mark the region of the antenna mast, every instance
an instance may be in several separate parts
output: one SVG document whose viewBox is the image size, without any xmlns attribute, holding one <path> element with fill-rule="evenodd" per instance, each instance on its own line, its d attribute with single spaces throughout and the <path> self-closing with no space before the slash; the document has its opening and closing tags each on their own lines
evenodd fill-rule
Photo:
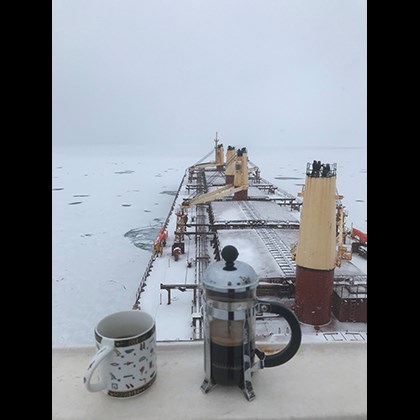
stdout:
<svg viewBox="0 0 420 420">
<path fill-rule="evenodd" d="M 216 136 L 214 140 L 215 144 L 215 150 L 217 148 L 218 140 L 218 132 L 216 132 Z"/>
</svg>

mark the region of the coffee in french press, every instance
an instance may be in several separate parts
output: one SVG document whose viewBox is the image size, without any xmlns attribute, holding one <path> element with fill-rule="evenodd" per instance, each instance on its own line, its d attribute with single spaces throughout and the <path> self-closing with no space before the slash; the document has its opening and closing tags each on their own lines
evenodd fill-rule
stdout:
<svg viewBox="0 0 420 420">
<path fill-rule="evenodd" d="M 206 393 L 217 384 L 223 385 L 238 386 L 242 389 L 247 399 L 251 400 L 255 398 L 252 383 L 252 374 L 259 369 L 281 365 L 291 359 L 299 349 L 301 341 L 301 331 L 299 322 L 291 310 L 283 305 L 276 302 L 266 302 L 257 299 L 256 292 L 259 277 L 251 266 L 241 261 L 235 261 L 239 254 L 235 247 L 229 245 L 224 247 L 221 254 L 224 260 L 212 263 L 204 273 L 203 284 L 204 312 L 204 358 L 205 378 L 200 388 Z M 279 352 L 272 355 L 267 355 L 256 348 L 255 343 L 256 314 L 262 312 L 270 312 L 275 313 L 284 318 L 290 326 L 291 337 L 287 345 Z M 258 361 L 254 361 L 257 355 Z"/>
</svg>

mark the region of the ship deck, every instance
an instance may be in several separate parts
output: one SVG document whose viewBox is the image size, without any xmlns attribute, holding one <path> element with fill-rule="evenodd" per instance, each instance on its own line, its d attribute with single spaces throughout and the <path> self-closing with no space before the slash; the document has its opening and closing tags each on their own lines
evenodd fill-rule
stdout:
<svg viewBox="0 0 420 420">
<path fill-rule="evenodd" d="M 298 241 L 299 225 L 299 200 L 264 180 L 251 180 L 247 200 L 234 200 L 230 197 L 191 206 L 188 210 L 188 219 L 184 235 L 185 251 L 176 262 L 171 253 L 171 247 L 175 240 L 176 220 L 175 214 L 185 200 L 193 198 L 199 192 L 213 191 L 225 184 L 224 174 L 212 168 L 200 170 L 200 174 L 188 177 L 188 170 L 181 183 L 165 225 L 168 232 L 167 245 L 163 249 L 163 254 L 152 258 L 141 282 L 135 306 L 156 316 L 157 339 L 161 341 L 184 341 L 202 339 L 200 282 L 204 271 L 210 263 L 219 259 L 221 249 L 227 245 L 234 245 L 239 251 L 238 259 L 251 265 L 259 276 L 258 297 L 280 301 L 290 307 L 294 304 L 295 263 L 292 258 L 291 247 Z M 302 325 L 303 342 L 358 341 L 365 341 L 367 337 L 367 324 L 358 322 L 338 322 L 333 315 L 330 324 L 316 329 L 311 326 Z M 365 261 L 353 255 L 353 261 L 343 260 L 341 266 L 335 269 L 335 282 L 342 288 L 341 295 L 351 293 L 352 289 L 346 286 L 362 285 L 365 294 L 367 278 Z M 280 343 L 285 339 L 281 321 L 267 317 L 257 321 L 257 339 L 263 342 Z"/>
<path fill-rule="evenodd" d="M 295 265 L 289 248 L 298 240 L 300 202 L 289 194 L 264 180 L 250 185 L 248 200 L 232 201 L 230 197 L 204 204 L 193 205 L 188 210 L 188 222 L 184 233 L 185 251 L 176 262 L 170 252 L 175 240 L 176 213 L 184 199 L 191 199 L 196 192 L 211 191 L 225 184 L 223 175 L 213 169 L 205 169 L 199 177 L 205 186 L 196 181 L 188 182 L 188 171 L 184 176 L 165 223 L 168 236 L 162 255 L 152 256 L 141 281 L 133 307 L 147 311 L 155 318 L 157 341 L 157 381 L 146 392 L 123 402 L 107 396 L 102 392 L 92 394 L 86 391 L 82 379 L 82 374 L 95 351 L 94 346 L 63 348 L 52 348 L 52 418 L 56 420 L 73 419 L 136 419 L 140 417 L 151 419 L 292 419 L 361 419 L 367 416 L 366 379 L 367 323 L 339 322 L 333 315 L 330 324 L 316 328 L 302 324 L 302 343 L 296 355 L 287 363 L 277 368 L 267 368 L 255 373 L 253 381 L 256 399 L 249 403 L 239 388 L 218 386 L 205 395 L 199 387 L 204 379 L 204 350 L 203 345 L 200 282 L 207 266 L 220 258 L 220 251 L 226 245 L 234 245 L 239 251 L 239 259 L 251 265 L 259 276 L 258 297 L 279 301 L 292 308 Z M 355 288 L 359 296 L 367 297 L 366 260 L 354 254 L 352 261 L 342 261 L 342 266 L 336 269 L 334 279 L 344 298 L 350 298 Z M 266 314 L 256 322 L 256 348 L 278 350 L 288 341 L 288 329 L 283 320 Z"/>
</svg>

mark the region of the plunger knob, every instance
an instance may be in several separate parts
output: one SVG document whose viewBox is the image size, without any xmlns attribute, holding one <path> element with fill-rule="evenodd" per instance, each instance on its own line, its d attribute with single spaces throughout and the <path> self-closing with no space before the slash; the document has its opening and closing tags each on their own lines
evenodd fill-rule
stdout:
<svg viewBox="0 0 420 420">
<path fill-rule="evenodd" d="M 239 254 L 237 249 L 233 246 L 232 245 L 228 245 L 223 248 L 221 253 L 222 257 L 226 262 L 224 269 L 225 270 L 229 271 L 236 270 L 236 267 L 234 267 L 234 262 L 237 258 Z"/>
</svg>

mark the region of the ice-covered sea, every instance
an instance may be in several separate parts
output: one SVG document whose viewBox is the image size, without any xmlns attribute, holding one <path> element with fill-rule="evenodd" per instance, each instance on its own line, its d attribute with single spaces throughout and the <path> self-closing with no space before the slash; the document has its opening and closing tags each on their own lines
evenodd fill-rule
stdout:
<svg viewBox="0 0 420 420">
<path fill-rule="evenodd" d="M 150 257 L 151 245 L 161 224 L 166 218 L 186 168 L 197 162 L 211 151 L 211 143 L 199 156 L 177 155 L 149 156 L 146 147 L 100 145 L 64 147 L 53 147 L 52 165 L 52 346 L 67 346 L 93 344 L 93 326 L 104 316 L 115 311 L 131 309 L 135 299 L 136 290 Z M 306 163 L 315 159 L 324 162 L 337 163 L 337 189 L 344 197 L 343 202 L 348 212 L 347 223 L 367 232 L 367 156 L 365 148 L 279 148 L 254 151 L 248 147 L 249 160 L 260 168 L 262 177 L 295 195 L 300 191 L 305 180 Z M 206 161 L 213 159 L 212 154 Z"/>
</svg>

